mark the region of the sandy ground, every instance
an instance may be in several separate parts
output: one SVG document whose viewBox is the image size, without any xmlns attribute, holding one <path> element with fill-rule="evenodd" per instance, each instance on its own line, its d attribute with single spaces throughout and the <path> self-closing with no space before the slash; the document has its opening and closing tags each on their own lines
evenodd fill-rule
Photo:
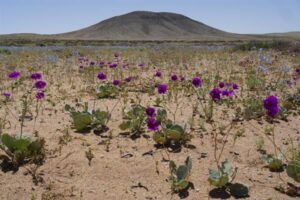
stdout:
<svg viewBox="0 0 300 200">
<path fill-rule="evenodd" d="M 205 124 L 205 130 L 197 128 L 191 132 L 194 136 L 190 143 L 192 148 L 183 148 L 179 153 L 169 152 L 165 149 L 157 149 L 152 138 L 140 138 L 132 140 L 119 134 L 121 131 L 118 127 L 122 120 L 122 102 L 118 103 L 112 114 L 112 120 L 108 123 L 109 131 L 99 136 L 92 132 L 85 134 L 77 133 L 72 129 L 69 115 L 63 110 L 66 103 L 74 105 L 78 89 L 81 85 L 75 81 L 77 88 L 69 91 L 70 96 L 63 98 L 56 91 L 59 86 L 52 90 L 51 101 L 56 102 L 53 106 L 48 102 L 44 103 L 43 113 L 39 116 L 36 127 L 39 136 L 46 139 L 46 156 L 45 163 L 37 169 L 36 174 L 39 180 L 37 184 L 34 183 L 32 175 L 28 172 L 34 169 L 33 165 L 21 166 L 17 172 L 10 171 L 6 172 L 0 171 L 0 199 L 6 200 L 27 200 L 31 199 L 56 200 L 70 199 L 93 200 L 120 200 L 143 199 L 150 200 L 181 199 L 179 195 L 171 193 L 170 186 L 166 180 L 169 176 L 169 159 L 174 161 L 178 164 L 182 164 L 187 156 L 191 156 L 193 165 L 190 180 L 194 187 L 188 190 L 188 194 L 185 198 L 189 200 L 214 199 L 234 199 L 224 194 L 218 193 L 208 182 L 208 168 L 217 168 L 213 158 L 214 144 L 212 135 L 213 129 L 209 124 Z M 236 181 L 249 187 L 249 200 L 273 200 L 296 199 L 275 191 L 273 187 L 293 181 L 283 172 L 271 172 L 260 159 L 260 155 L 256 147 L 256 142 L 259 137 L 264 137 L 263 132 L 264 128 L 271 125 L 266 122 L 259 123 L 255 120 L 238 122 L 227 138 L 222 160 L 229 159 L 238 170 Z M 290 116 L 288 122 L 280 121 L 275 125 L 276 144 L 287 152 L 289 147 L 286 143 L 288 136 L 294 141 L 295 145 L 299 145 L 300 116 Z M 180 108 L 176 118 L 177 122 L 186 122 L 192 113 L 192 105 L 196 98 L 180 97 Z M 120 100 L 116 99 L 104 99 L 95 101 L 95 107 L 102 109 L 111 108 Z M 150 105 L 154 97 L 149 97 L 148 94 L 130 93 L 133 99 L 136 94 L 140 96 L 143 106 Z M 9 116 L 10 120 L 15 122 L 3 132 L 19 133 L 19 123 Z M 26 136 L 33 136 L 33 121 L 26 121 L 24 132 Z M 78 93 L 81 102 L 88 101 L 91 108 L 94 104 L 94 100 L 85 93 Z M 273 144 L 265 138 L 264 150 L 268 153 L 273 153 Z M 84 152 L 91 149 L 94 156 L 90 166 Z M 246 131 L 234 143 L 234 134 L 242 128 Z M 219 116 L 218 120 L 227 122 L 219 107 L 215 111 Z M 101 141 L 107 140 L 108 135 L 112 135 L 109 146 L 103 145 Z M 62 88 L 69 90 L 68 80 L 58 80 L 66 84 Z M 175 103 L 169 103 L 168 107 L 173 108 Z M 9 107 L 14 110 L 13 102 Z M 196 120 L 200 120 L 198 111 Z M 146 134 L 152 136 L 150 132 Z"/>
</svg>

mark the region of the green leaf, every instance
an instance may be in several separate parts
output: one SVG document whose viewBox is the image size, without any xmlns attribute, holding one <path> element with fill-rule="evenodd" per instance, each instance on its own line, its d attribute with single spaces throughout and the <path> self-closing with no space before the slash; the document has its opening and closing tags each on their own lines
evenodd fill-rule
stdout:
<svg viewBox="0 0 300 200">
<path fill-rule="evenodd" d="M 222 162 L 221 165 L 221 171 L 226 174 L 228 174 L 228 173 L 231 169 L 232 167 L 230 161 L 226 160 Z"/>
<path fill-rule="evenodd" d="M 188 167 L 184 165 L 181 165 L 181 167 L 180 165 L 176 171 L 176 175 L 179 181 L 180 180 L 184 179 L 188 176 L 189 172 Z"/>
<path fill-rule="evenodd" d="M 153 135 L 153 139 L 156 143 L 161 144 L 165 144 L 166 143 L 166 139 L 164 135 L 160 132 L 155 132 Z"/>
<path fill-rule="evenodd" d="M 210 168 L 209 173 L 210 175 L 208 180 L 210 184 L 216 187 L 224 187 L 229 181 L 229 179 L 228 175 L 224 174 L 225 175 L 221 175 L 219 171 L 215 170 L 211 170 Z"/>
<path fill-rule="evenodd" d="M 119 125 L 119 128 L 124 131 L 125 130 L 130 128 L 131 126 L 131 125 L 130 121 L 125 121 L 127 122 L 123 122 L 123 123 Z"/>
<path fill-rule="evenodd" d="M 171 174 L 175 174 L 176 173 L 176 169 L 177 167 L 174 161 L 170 161 L 169 163 L 169 167 Z"/>
<path fill-rule="evenodd" d="M 191 171 L 192 167 L 192 161 L 190 157 L 191 156 L 188 156 L 185 162 L 185 163 L 187 167 L 189 172 Z"/>
<path fill-rule="evenodd" d="M 189 182 L 185 180 L 179 180 L 181 181 L 177 182 L 176 186 L 176 190 L 179 191 L 181 191 L 187 188 L 189 184 Z"/>
<path fill-rule="evenodd" d="M 248 194 L 249 191 L 247 187 L 242 184 L 236 183 L 234 184 L 232 184 L 229 186 L 230 194 L 236 198 L 241 198 L 250 196 Z"/>
<path fill-rule="evenodd" d="M 290 161 L 287 166 L 286 171 L 287 171 L 287 175 L 292 178 L 297 182 L 300 182 L 300 161 L 292 160 L 294 161 Z"/>
<path fill-rule="evenodd" d="M 13 152 L 14 151 L 15 143 L 16 139 L 13 137 L 7 134 L 3 134 L 1 137 L 1 141 L 5 147 L 7 147 L 10 152 Z"/>
<path fill-rule="evenodd" d="M 162 130 L 166 133 L 166 134 L 169 139 L 177 141 L 181 139 L 182 135 L 184 134 L 184 130 L 181 126 L 177 125 L 173 125 L 170 127 Z"/>
<path fill-rule="evenodd" d="M 92 118 L 90 114 L 86 113 L 81 113 L 79 114 L 78 114 L 74 116 L 73 117 L 73 122 L 76 130 L 78 131 L 82 131 L 88 127 L 92 122 Z"/>
</svg>

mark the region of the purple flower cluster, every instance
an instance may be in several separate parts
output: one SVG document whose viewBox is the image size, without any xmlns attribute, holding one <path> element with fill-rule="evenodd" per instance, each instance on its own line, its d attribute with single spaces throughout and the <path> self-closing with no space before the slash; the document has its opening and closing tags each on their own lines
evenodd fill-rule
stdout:
<svg viewBox="0 0 300 200">
<path fill-rule="evenodd" d="M 160 71 L 156 71 L 155 75 L 153 76 L 157 77 L 161 77 L 161 75 L 162 75 Z"/>
<path fill-rule="evenodd" d="M 158 120 L 157 122 L 157 120 L 153 118 L 149 118 L 147 122 L 147 126 L 149 131 L 158 131 L 159 130 L 159 126 L 160 124 Z"/>
<path fill-rule="evenodd" d="M 175 74 L 174 73 L 171 77 L 172 82 L 173 81 L 177 81 L 178 80 L 178 76 Z"/>
<path fill-rule="evenodd" d="M 297 67 L 299 68 L 295 68 L 297 69 L 295 70 L 297 74 L 300 74 L 300 67 Z"/>
<path fill-rule="evenodd" d="M 125 82 L 130 82 L 132 79 L 132 77 L 128 76 L 130 77 L 125 78 Z"/>
<path fill-rule="evenodd" d="M 276 96 L 270 96 L 266 97 L 263 101 L 263 105 L 266 110 L 267 115 L 272 118 L 276 117 L 276 115 L 277 115 L 279 111 L 278 100 Z"/>
<path fill-rule="evenodd" d="M 221 95 L 222 91 L 218 88 L 213 88 L 210 92 L 209 94 L 213 100 L 213 101 L 217 101 L 221 99 Z"/>
<path fill-rule="evenodd" d="M 42 91 L 40 91 L 36 93 L 36 98 L 37 100 L 41 100 L 45 97 L 45 93 Z"/>
<path fill-rule="evenodd" d="M 155 119 L 155 108 L 151 107 L 147 107 L 146 112 L 147 117 L 148 115 L 147 126 L 149 131 L 157 131 L 159 130 L 160 122 Z"/>
<path fill-rule="evenodd" d="M 193 86 L 197 88 L 202 86 L 202 79 L 201 81 L 200 77 L 194 77 L 192 80 L 192 84 L 195 85 Z"/>
<path fill-rule="evenodd" d="M 9 79 L 15 79 L 19 77 L 20 76 L 20 72 L 18 71 L 14 71 L 8 74 L 8 76 Z"/>
<path fill-rule="evenodd" d="M 163 94 L 166 93 L 167 89 L 167 85 L 165 84 L 161 84 L 157 86 L 157 89 L 159 94 Z"/>
<path fill-rule="evenodd" d="M 151 107 L 147 107 L 146 111 L 146 115 L 149 117 L 154 117 L 155 115 L 155 108 Z"/>
<path fill-rule="evenodd" d="M 36 82 L 35 81 L 34 87 L 39 90 L 45 89 L 47 84 L 45 84 L 47 83 L 41 80 L 40 80 Z"/>
<path fill-rule="evenodd" d="M 118 86 L 120 83 L 120 81 L 116 79 L 117 80 L 113 80 L 113 85 Z"/>
<path fill-rule="evenodd" d="M 12 95 L 11 94 L 7 92 L 4 92 L 1 94 L 7 98 L 8 98 Z"/>
<path fill-rule="evenodd" d="M 98 77 L 99 80 L 105 80 L 106 78 L 106 77 L 105 73 L 101 72 L 100 72 L 97 77 Z"/>
<path fill-rule="evenodd" d="M 37 80 L 42 79 L 42 74 L 40 73 L 35 73 L 31 74 L 30 78 L 33 80 Z"/>
</svg>

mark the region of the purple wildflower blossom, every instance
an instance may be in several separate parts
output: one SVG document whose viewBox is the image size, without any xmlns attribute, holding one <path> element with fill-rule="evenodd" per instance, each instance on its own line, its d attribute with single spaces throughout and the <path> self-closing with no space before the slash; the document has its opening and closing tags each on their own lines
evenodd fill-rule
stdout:
<svg viewBox="0 0 300 200">
<path fill-rule="evenodd" d="M 106 78 L 106 77 L 105 73 L 101 72 L 100 72 L 97 77 L 98 77 L 99 80 L 105 80 Z"/>
<path fill-rule="evenodd" d="M 155 131 L 159 130 L 159 126 L 161 124 L 156 120 L 154 118 L 150 118 L 149 120 L 148 118 L 147 125 L 149 131 Z"/>
<path fill-rule="evenodd" d="M 42 74 L 40 73 L 35 73 L 31 74 L 30 78 L 33 80 L 38 80 L 42 78 Z"/>
<path fill-rule="evenodd" d="M 214 88 L 209 92 L 211 93 L 209 93 L 211 97 L 213 100 L 213 101 L 217 101 L 220 100 L 221 96 L 220 97 L 221 92 L 222 91 L 218 89 L 220 88 Z"/>
<path fill-rule="evenodd" d="M 175 74 L 174 73 L 171 77 L 172 82 L 173 81 L 177 81 L 178 79 L 177 75 Z"/>
<path fill-rule="evenodd" d="M 42 92 L 37 92 L 36 94 L 36 98 L 37 100 L 41 100 L 45 97 L 45 93 L 41 91 Z"/>
<path fill-rule="evenodd" d="M 267 113 L 268 116 L 273 118 L 277 115 L 279 111 L 278 100 L 276 96 L 269 96 L 265 98 L 263 102 L 264 108 L 266 109 Z"/>
<path fill-rule="evenodd" d="M 162 75 L 160 71 L 158 71 L 155 73 L 155 77 L 161 77 L 161 75 Z"/>
<path fill-rule="evenodd" d="M 158 92 L 159 94 L 163 94 L 166 93 L 167 89 L 167 85 L 165 84 L 161 84 L 157 86 Z"/>
<path fill-rule="evenodd" d="M 185 78 L 182 74 L 180 77 L 181 82 L 182 81 L 186 80 L 185 79 Z"/>
<path fill-rule="evenodd" d="M 120 83 L 120 81 L 118 80 L 113 80 L 113 84 L 116 86 L 118 86 Z"/>
<path fill-rule="evenodd" d="M 20 72 L 16 71 L 14 71 L 8 74 L 8 78 L 13 79 L 15 79 L 19 77 L 20 76 Z"/>
<path fill-rule="evenodd" d="M 219 87 L 222 88 L 226 85 L 225 84 L 224 82 L 219 82 Z"/>
<path fill-rule="evenodd" d="M 4 92 L 1 94 L 7 98 L 8 98 L 12 95 L 11 94 L 7 92 Z"/>
<path fill-rule="evenodd" d="M 127 82 L 130 82 L 132 79 L 132 77 L 128 76 L 130 77 L 125 78 L 126 83 Z"/>
<path fill-rule="evenodd" d="M 196 88 L 201 87 L 202 83 L 201 79 L 199 78 L 201 77 L 195 77 L 192 79 L 192 83 Z"/>
<path fill-rule="evenodd" d="M 232 87 L 235 91 L 236 90 L 238 89 L 238 84 L 234 83 Z"/>
<path fill-rule="evenodd" d="M 155 115 L 155 108 L 151 107 L 147 107 L 146 112 L 147 116 L 150 117 L 154 117 Z"/>
<path fill-rule="evenodd" d="M 46 86 L 47 85 L 46 82 L 39 80 L 41 81 L 37 81 L 34 85 L 35 88 L 38 89 L 44 89 Z"/>
</svg>

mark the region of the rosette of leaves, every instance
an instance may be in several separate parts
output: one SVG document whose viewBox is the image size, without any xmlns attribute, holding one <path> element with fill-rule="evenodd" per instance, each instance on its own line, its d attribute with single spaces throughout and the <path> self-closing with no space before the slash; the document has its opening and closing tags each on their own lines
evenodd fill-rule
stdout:
<svg viewBox="0 0 300 200">
<path fill-rule="evenodd" d="M 237 168 L 233 169 L 231 164 L 230 161 L 226 160 L 221 163 L 221 165 L 218 170 L 213 169 L 209 169 L 209 176 L 208 180 L 210 184 L 218 188 L 229 191 L 231 195 L 237 198 L 247 197 L 248 195 L 248 188 L 242 184 L 238 183 L 232 183 L 236 176 L 237 172 Z"/>
<path fill-rule="evenodd" d="M 14 167 L 18 167 L 23 164 L 25 163 L 32 162 L 36 164 L 42 164 L 43 161 L 45 156 L 44 149 L 45 141 L 42 139 L 38 139 L 34 141 L 30 138 L 29 137 L 11 136 L 7 134 L 3 134 L 0 138 L 1 139 L 0 144 L 0 148 L 4 151 Z"/>
<path fill-rule="evenodd" d="M 99 86 L 96 90 L 96 91 L 98 98 L 102 99 L 103 98 L 115 98 L 115 97 L 118 93 L 118 88 L 114 85 L 110 83 L 107 83 L 107 84 Z"/>
<path fill-rule="evenodd" d="M 267 163 L 267 167 L 271 170 L 270 171 L 274 172 L 278 172 L 283 171 L 284 164 L 283 161 L 283 157 L 284 156 L 280 155 L 277 157 L 273 155 L 269 154 L 265 155 L 263 155 L 262 154 L 261 159 L 266 165 Z"/>
<path fill-rule="evenodd" d="M 101 111 L 100 109 L 94 110 L 89 110 L 86 104 L 84 110 L 85 111 L 76 111 L 76 109 L 75 108 L 70 106 L 71 105 L 66 105 L 65 108 L 66 111 L 69 112 L 71 119 L 72 117 L 74 127 L 76 131 L 81 132 L 94 129 L 96 131 L 103 131 L 107 129 L 107 124 L 111 118 L 111 114 L 110 113 L 105 111 Z"/>
<path fill-rule="evenodd" d="M 153 138 L 155 142 L 161 145 L 168 146 L 179 146 L 191 140 L 192 136 L 185 131 L 185 127 L 183 127 L 177 124 L 175 124 L 170 120 L 167 119 L 167 114 L 165 110 L 161 109 L 159 109 L 156 116 L 156 120 L 160 122 L 161 126 L 161 130 L 156 132 L 153 134 Z"/>
<path fill-rule="evenodd" d="M 128 111 L 124 111 L 123 117 L 124 121 L 119 126 L 120 129 L 124 131 L 126 130 L 130 130 L 132 138 L 139 137 L 142 132 L 143 134 L 145 128 L 146 120 L 145 107 L 141 106 L 142 105 L 134 104 L 136 105 L 132 105 L 130 110 Z"/>
<path fill-rule="evenodd" d="M 168 180 L 171 185 L 171 188 L 172 192 L 177 193 L 182 191 L 188 188 L 189 184 L 189 183 L 188 179 L 191 172 L 192 166 L 192 161 L 190 157 L 187 157 L 187 158 L 184 165 L 181 165 L 177 167 L 174 161 L 170 161 L 169 166 L 170 172 L 170 176 Z"/>
</svg>

